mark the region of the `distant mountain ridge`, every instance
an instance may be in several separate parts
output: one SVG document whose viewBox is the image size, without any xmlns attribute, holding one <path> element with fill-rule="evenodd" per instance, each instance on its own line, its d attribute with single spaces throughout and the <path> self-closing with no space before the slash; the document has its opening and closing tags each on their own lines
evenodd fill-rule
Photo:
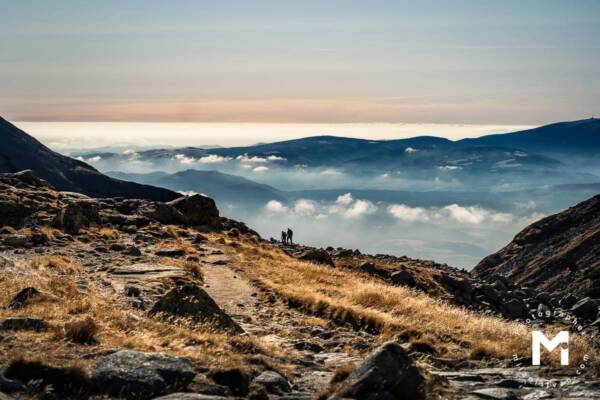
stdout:
<svg viewBox="0 0 600 400">
<path fill-rule="evenodd" d="M 510 147 L 554 157 L 558 155 L 577 156 L 598 156 L 600 148 L 600 119 L 592 118 L 589 119 L 556 123 L 518 132 L 483 136 L 475 139 L 464 139 L 457 142 L 467 145 L 495 146 Z"/>
<path fill-rule="evenodd" d="M 142 174 L 115 172 L 108 172 L 108 175 L 121 179 L 129 180 L 141 183 L 156 185 L 178 191 L 192 191 L 204 194 L 214 199 L 218 202 L 235 202 L 239 204 L 254 205 L 258 204 L 262 205 L 271 200 L 284 200 L 284 193 L 268 185 L 262 184 L 237 176 L 214 171 L 186 170 L 172 174 L 161 172 L 155 172 L 147 174 Z"/>
<path fill-rule="evenodd" d="M 599 178 L 591 173 L 600 171 L 600 157 L 593 157 L 600 154 L 600 119 L 585 120 L 553 124 L 525 131 L 452 141 L 444 138 L 425 136 L 393 140 L 374 140 L 347 138 L 334 136 L 316 136 L 251 146 L 210 149 L 191 147 L 142 151 L 136 154 L 137 159 L 143 161 L 176 163 L 178 157 L 185 157 L 186 169 L 209 156 L 221 157 L 221 164 L 215 164 L 222 172 L 237 173 L 231 169 L 227 169 L 254 157 L 259 158 L 276 168 L 331 168 L 366 176 L 374 176 L 394 172 L 420 179 L 463 177 L 485 174 L 497 183 L 501 183 L 504 176 L 520 176 L 538 180 L 540 184 L 577 183 L 597 182 Z M 91 152 L 82 155 L 87 159 L 99 155 L 105 162 L 127 159 L 127 155 Z M 579 158 L 598 166 L 590 170 L 578 170 L 566 165 Z M 551 176 L 562 176 L 562 181 L 552 181 Z"/>
<path fill-rule="evenodd" d="M 165 189 L 111 178 L 101 173 L 91 166 L 81 161 L 64 156 L 51 150 L 35 139 L 9 122 L 0 117 L 0 172 L 16 172 L 22 170 L 31 169 L 38 176 L 46 180 L 59 190 L 77 192 L 94 197 L 113 197 L 142 198 L 161 201 L 169 201 L 181 196 L 178 193 Z"/>
</svg>

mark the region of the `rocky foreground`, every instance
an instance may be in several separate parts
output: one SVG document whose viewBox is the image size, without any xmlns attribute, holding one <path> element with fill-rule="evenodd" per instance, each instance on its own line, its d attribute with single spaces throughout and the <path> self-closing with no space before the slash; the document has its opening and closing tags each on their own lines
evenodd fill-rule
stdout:
<svg viewBox="0 0 600 400">
<path fill-rule="evenodd" d="M 496 274 L 479 280 L 462 271 L 428 261 L 382 255 L 366 255 L 347 249 L 316 249 L 264 241 L 244 224 L 221 217 L 213 201 L 203 196 L 182 197 L 168 203 L 120 198 L 93 199 L 76 193 L 60 192 L 28 171 L 0 176 L 0 311 L 0 399 L 42 398 L 213 399 L 239 398 L 262 399 L 465 399 L 600 398 L 600 383 L 594 377 L 595 360 L 586 360 L 589 376 L 570 369 L 532 368 L 525 352 L 501 359 L 496 353 L 475 348 L 476 335 L 461 337 L 461 321 L 449 331 L 428 332 L 427 314 L 409 316 L 423 325 L 402 325 L 406 317 L 373 293 L 386 291 L 395 296 L 411 295 L 422 304 L 464 316 L 464 329 L 476 332 L 478 323 L 501 329 L 522 329 L 508 321 L 521 322 L 533 314 L 543 313 L 537 324 L 570 325 L 575 316 L 590 337 L 597 333 L 595 300 L 564 297 L 556 300 L 531 288 L 517 286 Z M 333 309 L 330 302 L 341 297 L 327 280 L 369 291 L 369 296 L 342 292 L 357 302 Z M 562 315 L 545 312 L 561 309 Z"/>
</svg>

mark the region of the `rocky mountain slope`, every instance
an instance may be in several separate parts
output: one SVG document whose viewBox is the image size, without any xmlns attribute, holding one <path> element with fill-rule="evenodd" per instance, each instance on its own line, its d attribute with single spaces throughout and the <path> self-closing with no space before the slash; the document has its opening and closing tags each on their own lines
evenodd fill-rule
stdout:
<svg viewBox="0 0 600 400">
<path fill-rule="evenodd" d="M 501 275 L 519 285 L 523 285 L 547 292 L 556 298 L 567 294 L 582 297 L 600 298 L 600 194 L 560 213 L 545 218 L 527 227 L 515 236 L 514 240 L 498 252 L 487 257 L 478 264 L 473 271 L 476 276 L 484 278 L 494 275 Z"/>
<path fill-rule="evenodd" d="M 242 223 L 221 217 L 212 199 L 197 195 L 166 203 L 148 200 L 113 198 L 98 199 L 59 191 L 29 172 L 0 175 L 0 202 L 12 210 L 0 215 L 0 398 L 22 399 L 198 399 L 209 400 L 238 399 L 519 399 L 563 396 L 573 399 L 597 398 L 594 361 L 585 366 L 591 374 L 587 379 L 570 369 L 522 368 L 529 355 L 529 327 L 524 324 L 525 314 L 509 315 L 502 305 L 514 299 L 528 309 L 544 302 L 531 288 L 528 292 L 495 276 L 490 283 L 430 261 L 370 254 L 348 249 L 318 249 L 264 240 Z M 577 360 L 588 354 L 595 361 L 596 351 L 583 337 L 573 342 L 570 356 Z M 568 327 L 569 323 L 554 315 L 533 324 Z M 594 337 L 598 328 L 587 324 L 584 331 Z M 549 357 L 547 366 L 557 362 Z"/>
<path fill-rule="evenodd" d="M 175 199 L 181 195 L 169 190 L 111 178 L 104 175 L 86 163 L 61 155 L 51 150 L 32 137 L 4 119 L 0 118 L 0 172 L 16 172 L 27 169 L 31 169 L 40 177 L 46 180 L 60 190 L 77 192 L 96 197 L 112 197 L 119 196 L 129 198 L 145 198 L 154 200 L 167 201 Z"/>
</svg>

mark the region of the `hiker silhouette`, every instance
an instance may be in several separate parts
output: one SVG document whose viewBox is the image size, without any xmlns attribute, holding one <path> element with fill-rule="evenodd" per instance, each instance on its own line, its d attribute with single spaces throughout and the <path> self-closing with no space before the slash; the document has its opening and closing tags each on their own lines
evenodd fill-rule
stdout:
<svg viewBox="0 0 600 400">
<path fill-rule="evenodd" d="M 287 242 L 287 235 L 285 231 L 282 231 L 281 234 L 281 242 L 284 244 L 288 243 Z"/>
<path fill-rule="evenodd" d="M 289 240 L 289 244 L 292 245 L 293 245 L 293 239 L 292 241 L 293 236 L 293 232 L 288 226 L 287 233 L 287 239 Z"/>
</svg>

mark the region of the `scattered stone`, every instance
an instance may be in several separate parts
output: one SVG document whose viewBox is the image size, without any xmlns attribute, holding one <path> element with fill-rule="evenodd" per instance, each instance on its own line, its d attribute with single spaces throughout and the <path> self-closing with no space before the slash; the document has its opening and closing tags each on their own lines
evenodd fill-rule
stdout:
<svg viewBox="0 0 600 400">
<path fill-rule="evenodd" d="M 405 270 L 394 271 L 390 276 L 390 278 L 393 284 L 404 286 L 413 287 L 417 284 L 411 273 Z"/>
<path fill-rule="evenodd" d="M 8 379 L 0 375 L 0 392 L 11 393 L 20 391 L 24 391 L 26 387 L 25 386 L 21 381 L 17 380 Z"/>
<path fill-rule="evenodd" d="M 225 400 L 230 399 L 227 397 L 220 396 L 214 395 L 210 395 L 194 393 L 173 393 L 168 395 L 155 398 L 154 400 Z"/>
<path fill-rule="evenodd" d="M 158 353 L 146 353 L 128 350 L 123 350 L 112 354 L 91 367 L 91 379 L 96 391 L 116 396 L 137 399 L 145 399 L 164 394 L 168 391 L 175 391 L 184 389 L 192 381 L 196 374 L 188 360 L 181 358 L 173 357 Z"/>
<path fill-rule="evenodd" d="M 565 308 L 570 308 L 574 305 L 579 301 L 577 297 L 571 294 L 568 294 L 561 298 L 559 302 L 560 306 L 564 307 Z"/>
<path fill-rule="evenodd" d="M 315 353 L 319 353 L 325 350 L 324 349 L 324 348 L 318 344 L 302 340 L 301 340 L 294 343 L 294 348 L 298 350 L 303 350 Z"/>
<path fill-rule="evenodd" d="M 127 297 L 139 297 L 141 294 L 141 290 L 139 287 L 132 285 L 126 285 L 124 288 L 124 292 Z"/>
<path fill-rule="evenodd" d="M 23 247 L 28 243 L 28 239 L 27 236 L 19 234 L 13 234 L 4 238 L 3 243 L 8 246 L 13 247 Z"/>
<path fill-rule="evenodd" d="M 595 300 L 594 300 L 589 297 L 587 297 L 574 304 L 571 309 L 571 312 L 578 317 L 586 319 L 592 320 L 596 318 L 598 314 L 598 305 Z"/>
<path fill-rule="evenodd" d="M 334 267 L 334 263 L 331 257 L 327 251 L 323 249 L 312 249 L 307 251 L 298 257 L 301 260 L 330 266 Z"/>
<path fill-rule="evenodd" d="M 185 221 L 189 226 L 202 225 L 212 227 L 220 227 L 220 223 L 219 212 L 213 199 L 198 194 L 191 196 L 184 196 L 167 203 L 169 205 L 177 209 L 185 217 Z"/>
<path fill-rule="evenodd" d="M 125 249 L 124 245 L 123 245 L 119 243 L 114 243 L 109 246 L 109 250 L 114 251 L 119 251 L 119 252 L 124 250 Z"/>
<path fill-rule="evenodd" d="M 0 326 L 0 330 L 19 331 L 33 331 L 40 332 L 47 331 L 50 327 L 48 323 L 41 319 L 36 318 L 18 317 L 5 319 Z"/>
<path fill-rule="evenodd" d="M 149 315 L 157 315 L 172 316 L 192 319 L 194 321 L 212 324 L 217 328 L 234 333 L 242 333 L 243 331 L 239 325 L 232 320 L 230 316 L 225 313 L 203 289 L 195 285 L 190 284 L 174 288 L 157 301 L 149 312 Z"/>
<path fill-rule="evenodd" d="M 521 318 L 526 317 L 528 313 L 528 309 L 523 301 L 519 299 L 513 298 L 502 305 L 504 312 L 505 316 L 512 319 Z"/>
<path fill-rule="evenodd" d="M 26 287 L 18 292 L 9 303 L 8 308 L 15 309 L 23 308 L 33 301 L 39 299 L 43 296 L 41 292 L 37 289 L 33 287 Z"/>
<path fill-rule="evenodd" d="M 344 381 L 335 394 L 338 398 L 371 399 L 412 399 L 416 400 L 424 398 L 424 380 L 417 368 L 413 365 L 412 361 L 404 349 L 398 343 L 388 342 L 381 346 L 365 359 Z"/>
<path fill-rule="evenodd" d="M 281 394 L 286 393 L 291 391 L 291 387 L 287 379 L 278 373 L 274 371 L 264 371 L 252 381 L 252 386 L 258 386 L 263 388 L 267 393 L 274 394 Z"/>
<path fill-rule="evenodd" d="M 70 203 L 61 209 L 54 219 L 52 224 L 57 228 L 61 229 L 70 234 L 78 234 L 80 229 L 83 227 L 100 224 L 100 220 L 98 212 L 98 205 L 96 201 L 92 200 L 80 200 Z"/>
<path fill-rule="evenodd" d="M 197 234 L 194 236 L 194 240 L 193 238 L 192 243 L 197 244 L 203 243 L 209 240 L 208 239 L 206 236 L 205 236 L 201 234 Z"/>
<path fill-rule="evenodd" d="M 185 250 L 181 248 L 169 248 L 167 249 L 162 249 L 155 252 L 155 255 L 163 257 L 180 257 L 186 254 Z"/>
<path fill-rule="evenodd" d="M 247 395 L 249 393 L 250 381 L 248 374 L 239 368 L 222 369 L 215 369 L 209 372 L 208 377 L 218 384 L 228 387 L 234 395 L 243 396 Z"/>
<path fill-rule="evenodd" d="M 123 252 L 124 254 L 136 257 L 138 257 L 142 255 L 142 253 L 139 248 L 138 248 L 135 246 L 128 246 Z"/>
<path fill-rule="evenodd" d="M 470 393 L 484 399 L 497 400 L 517 400 L 517 397 L 513 391 L 509 389 L 499 388 L 486 388 L 482 389 L 476 390 Z"/>
</svg>

